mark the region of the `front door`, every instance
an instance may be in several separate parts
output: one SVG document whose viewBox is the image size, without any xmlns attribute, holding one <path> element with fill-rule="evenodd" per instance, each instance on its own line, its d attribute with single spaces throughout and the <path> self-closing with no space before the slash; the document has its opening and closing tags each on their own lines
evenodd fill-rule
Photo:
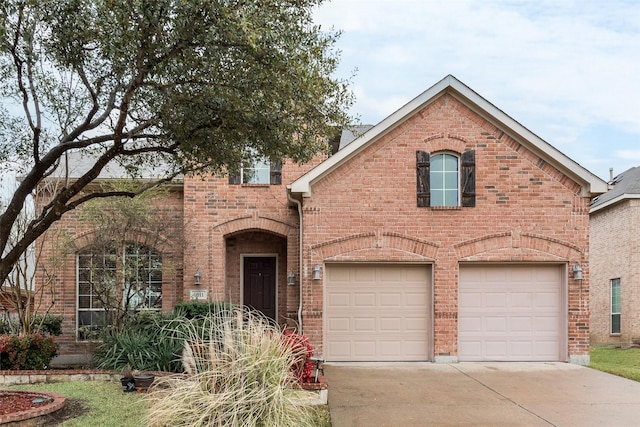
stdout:
<svg viewBox="0 0 640 427">
<path fill-rule="evenodd" d="M 259 311 L 271 319 L 276 320 L 276 257 L 244 257 L 244 264 L 243 303 L 247 306 Z"/>
</svg>

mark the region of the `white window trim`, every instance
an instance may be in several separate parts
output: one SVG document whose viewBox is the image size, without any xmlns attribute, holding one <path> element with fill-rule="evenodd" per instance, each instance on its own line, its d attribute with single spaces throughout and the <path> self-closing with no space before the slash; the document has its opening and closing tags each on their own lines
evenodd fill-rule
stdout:
<svg viewBox="0 0 640 427">
<path fill-rule="evenodd" d="M 430 176 L 429 178 L 430 186 L 429 184 L 430 198 L 430 206 L 435 207 L 461 207 L 461 190 L 461 180 L 460 176 L 461 172 L 461 156 L 457 153 L 446 151 L 441 151 L 431 154 L 430 164 L 431 164 L 429 172 Z M 456 204 L 451 205 L 443 204 L 434 204 L 433 181 L 431 175 L 433 172 L 433 158 L 437 156 L 443 156 L 448 155 L 454 157 L 456 160 L 457 167 L 456 174 L 456 185 L 457 183 L 456 192 Z M 442 172 L 447 172 L 446 170 Z"/>
</svg>

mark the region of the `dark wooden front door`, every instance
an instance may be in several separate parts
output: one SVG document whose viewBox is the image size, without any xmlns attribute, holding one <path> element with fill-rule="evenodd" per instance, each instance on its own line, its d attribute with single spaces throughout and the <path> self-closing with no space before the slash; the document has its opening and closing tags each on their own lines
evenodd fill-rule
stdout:
<svg viewBox="0 0 640 427">
<path fill-rule="evenodd" d="M 276 320 L 276 257 L 244 257 L 244 272 L 243 295 L 244 305 L 248 306 L 261 312 L 270 318 Z"/>
</svg>

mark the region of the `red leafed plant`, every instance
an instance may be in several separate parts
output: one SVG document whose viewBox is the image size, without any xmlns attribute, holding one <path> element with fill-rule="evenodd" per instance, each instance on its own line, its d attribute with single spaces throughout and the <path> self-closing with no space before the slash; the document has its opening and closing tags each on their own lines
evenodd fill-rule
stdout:
<svg viewBox="0 0 640 427">
<path fill-rule="evenodd" d="M 6 335 L 0 335 L 0 369 L 34 369 L 38 370 L 46 368 L 53 357 L 57 355 L 58 346 L 51 337 L 44 337 L 42 334 L 36 333 L 24 336 Z"/>
<path fill-rule="evenodd" d="M 313 382 L 313 363 L 311 359 L 313 355 L 313 346 L 309 343 L 308 338 L 304 335 L 299 334 L 291 330 L 284 330 L 283 332 L 285 341 L 291 348 L 296 357 L 296 361 L 291 368 L 299 383 L 306 383 Z"/>
</svg>

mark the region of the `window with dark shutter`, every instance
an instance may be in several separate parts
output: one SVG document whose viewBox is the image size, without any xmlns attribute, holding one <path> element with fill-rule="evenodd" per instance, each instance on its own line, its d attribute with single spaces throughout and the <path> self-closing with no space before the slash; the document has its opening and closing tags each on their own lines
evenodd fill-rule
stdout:
<svg viewBox="0 0 640 427">
<path fill-rule="evenodd" d="M 462 207 L 475 207 L 476 190 L 475 189 L 476 185 L 475 170 L 475 150 L 469 150 L 462 153 L 461 160 L 461 175 L 462 203 Z"/>
<path fill-rule="evenodd" d="M 236 185 L 241 183 L 241 177 L 239 172 L 238 174 L 234 175 L 229 175 L 229 184 Z"/>
<path fill-rule="evenodd" d="M 242 184 L 263 184 L 280 185 L 282 182 L 281 172 L 282 174 L 282 161 L 277 161 L 269 162 L 268 160 L 254 159 L 252 162 L 244 166 L 234 175 L 229 175 L 229 184 L 233 185 Z"/>
<path fill-rule="evenodd" d="M 430 164 L 430 160 L 429 153 L 424 151 L 416 151 L 416 163 L 417 185 L 417 207 L 430 207 L 430 189 L 429 180 L 430 170 L 429 172 Z"/>
</svg>

